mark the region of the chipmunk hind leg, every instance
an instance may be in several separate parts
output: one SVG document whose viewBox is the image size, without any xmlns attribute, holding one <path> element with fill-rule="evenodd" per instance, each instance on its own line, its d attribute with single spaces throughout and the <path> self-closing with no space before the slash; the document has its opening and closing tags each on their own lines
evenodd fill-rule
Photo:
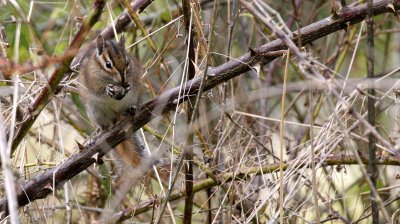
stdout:
<svg viewBox="0 0 400 224">
<path fill-rule="evenodd" d="M 141 145 L 137 145 L 131 140 L 125 140 L 117 146 L 116 145 L 115 150 L 117 154 L 117 158 L 114 159 L 119 160 L 123 160 L 120 162 L 123 162 L 125 166 L 127 166 L 130 168 L 137 168 L 141 163 L 143 158 L 142 157 L 138 148 Z M 119 161 L 116 162 L 119 163 Z"/>
</svg>

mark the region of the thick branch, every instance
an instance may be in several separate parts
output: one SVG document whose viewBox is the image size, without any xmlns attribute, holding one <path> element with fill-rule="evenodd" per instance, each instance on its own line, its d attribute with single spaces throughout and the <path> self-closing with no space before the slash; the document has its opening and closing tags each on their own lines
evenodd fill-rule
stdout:
<svg viewBox="0 0 400 224">
<path fill-rule="evenodd" d="M 54 176 L 55 188 L 62 186 L 67 181 L 87 168 L 96 161 L 93 156 L 98 153 L 106 153 L 125 139 L 127 130 L 131 129 L 126 121 L 123 121 L 118 124 L 109 132 L 100 134 L 95 144 L 89 148 L 83 150 L 72 156 L 60 165 L 34 177 L 34 178 L 21 185 L 23 189 L 19 189 L 17 193 L 19 206 L 22 206 L 37 199 L 44 198 L 54 190 L 52 186 Z M 283 53 L 280 51 L 287 48 L 280 40 L 276 40 L 257 48 L 253 51 L 210 70 L 204 86 L 204 91 L 211 89 L 221 83 L 250 70 L 252 66 L 258 63 L 264 64 L 270 62 Z M 201 81 L 201 75 L 183 85 L 184 91 L 187 95 L 179 97 L 179 87 L 174 88 L 138 108 L 136 114 L 130 119 L 135 124 L 131 131 L 135 131 L 153 119 L 161 114 L 175 109 L 177 104 L 182 103 L 187 97 L 198 93 Z M 350 24 L 354 24 L 365 19 L 367 12 L 366 4 L 351 8 L 347 8 L 337 19 L 327 18 L 300 29 L 302 44 L 307 44 L 322 37 L 347 27 Z M 374 15 L 393 11 L 387 4 L 391 3 L 397 11 L 400 7 L 400 1 L 383 0 L 374 2 Z M 3 197 L 0 201 L 0 211 L 7 212 L 7 200 Z M 296 31 L 294 41 L 298 43 L 297 39 L 299 35 Z"/>
</svg>

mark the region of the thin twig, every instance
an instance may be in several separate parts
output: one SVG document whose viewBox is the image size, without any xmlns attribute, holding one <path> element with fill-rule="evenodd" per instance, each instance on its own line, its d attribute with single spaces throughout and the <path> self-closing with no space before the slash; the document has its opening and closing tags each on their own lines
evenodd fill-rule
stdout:
<svg viewBox="0 0 400 224">
<path fill-rule="evenodd" d="M 279 170 L 279 189 L 280 187 L 279 193 L 280 197 L 279 198 L 279 207 L 280 219 L 280 223 L 284 223 L 284 192 L 283 177 L 284 179 L 283 172 L 283 167 L 284 161 L 283 161 L 284 135 L 284 128 L 285 122 L 284 124 L 285 116 L 286 92 L 286 88 L 288 73 L 288 69 L 290 58 L 290 50 L 288 50 L 286 57 L 285 69 L 283 83 L 283 87 L 281 99 L 281 112 L 280 133 L 280 140 L 279 157 L 279 161 L 280 165 Z"/>
<path fill-rule="evenodd" d="M 312 175 L 312 185 L 313 197 L 316 214 L 316 220 L 317 224 L 321 223 L 320 222 L 320 213 L 318 199 L 318 195 L 316 167 L 315 153 L 314 140 L 314 107 L 311 103 L 310 108 L 310 123 L 309 134 L 311 151 Z M 310 102 L 315 102 L 313 100 L 313 91 L 311 91 L 310 94 Z"/>
<path fill-rule="evenodd" d="M 374 78 L 374 45 L 373 6 L 373 0 L 367 0 L 367 20 L 366 18 L 367 27 L 367 76 L 369 78 Z M 372 184 L 371 188 L 376 188 L 377 178 L 376 152 L 376 139 L 372 131 L 368 136 L 369 160 L 368 169 L 368 173 L 370 177 Z M 368 121 L 371 127 L 375 129 L 375 90 L 373 87 L 368 89 Z M 372 219 L 374 224 L 379 224 L 379 210 L 378 206 L 377 197 L 375 194 L 375 191 L 371 191 L 371 200 Z"/>
<path fill-rule="evenodd" d="M 194 131 L 188 131 L 186 138 L 186 147 L 184 148 L 185 166 L 184 164 L 185 178 L 185 200 L 184 209 L 183 224 L 191 224 L 192 222 L 193 200 L 194 196 L 193 187 L 194 178 L 193 173 L 193 159 L 194 135 Z M 196 62 L 195 56 L 194 39 L 193 33 L 194 35 L 195 33 L 192 29 L 193 9 L 189 0 L 182 0 L 183 11 L 185 27 L 186 38 L 187 46 L 187 54 L 185 58 L 185 68 L 183 75 L 189 80 L 194 78 L 196 72 L 194 66 Z M 193 103 L 194 98 L 191 96 L 186 104 L 187 118 L 187 123 L 189 130 L 194 130 L 193 122 L 192 117 L 194 119 L 198 116 L 195 116 L 197 107 L 195 109 Z M 176 167 L 178 172 L 182 168 Z M 201 96 L 201 91 L 197 94 Z"/>
</svg>

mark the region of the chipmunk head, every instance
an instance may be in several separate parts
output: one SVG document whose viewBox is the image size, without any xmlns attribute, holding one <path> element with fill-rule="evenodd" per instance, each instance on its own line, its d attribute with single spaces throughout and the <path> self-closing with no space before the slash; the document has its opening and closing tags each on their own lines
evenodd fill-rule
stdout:
<svg viewBox="0 0 400 224">
<path fill-rule="evenodd" d="M 109 75 L 110 80 L 123 86 L 126 85 L 127 79 L 126 80 L 127 73 L 130 67 L 130 60 L 125 50 L 125 39 L 123 35 L 118 43 L 111 41 L 105 41 L 102 35 L 97 36 L 97 52 L 96 57 L 100 67 L 105 71 L 105 73 Z"/>
<path fill-rule="evenodd" d="M 97 38 L 97 49 L 95 57 L 96 67 L 100 69 L 96 75 L 106 84 L 106 93 L 111 97 L 117 100 L 121 100 L 131 89 L 131 85 L 126 78 L 131 74 L 127 74 L 130 68 L 130 58 L 125 49 L 125 39 L 123 34 L 118 44 L 114 41 L 106 41 L 101 34 Z"/>
</svg>

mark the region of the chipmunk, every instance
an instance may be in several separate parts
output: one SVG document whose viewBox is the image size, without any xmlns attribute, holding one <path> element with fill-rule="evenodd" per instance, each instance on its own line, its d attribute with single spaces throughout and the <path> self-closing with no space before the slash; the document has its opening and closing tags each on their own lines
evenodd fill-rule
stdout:
<svg viewBox="0 0 400 224">
<path fill-rule="evenodd" d="M 125 39 L 123 35 L 119 42 L 111 41 L 106 41 L 101 34 L 96 39 L 97 44 L 97 48 L 93 49 L 80 64 L 79 79 L 81 86 L 79 89 L 81 98 L 85 105 L 90 119 L 96 124 L 97 128 L 96 132 L 108 129 L 115 125 L 117 121 L 121 119 L 130 107 L 138 104 L 142 90 L 140 74 L 133 60 L 125 49 Z M 116 150 L 123 161 L 133 167 L 140 165 L 141 161 L 146 154 L 144 150 L 144 142 L 142 137 L 139 132 L 134 132 L 132 138 L 129 138 L 116 147 Z"/>
</svg>

